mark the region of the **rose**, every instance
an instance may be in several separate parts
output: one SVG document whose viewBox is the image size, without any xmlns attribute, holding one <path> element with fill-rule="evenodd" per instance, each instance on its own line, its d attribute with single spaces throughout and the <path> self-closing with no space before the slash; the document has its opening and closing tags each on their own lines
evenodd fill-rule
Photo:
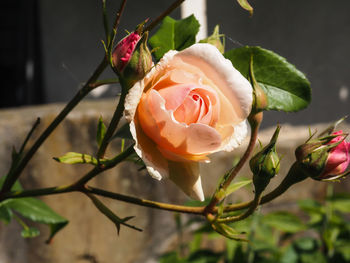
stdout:
<svg viewBox="0 0 350 263">
<path fill-rule="evenodd" d="M 340 142 L 340 143 L 330 150 L 324 169 L 321 175 L 316 178 L 319 180 L 333 180 L 337 178 L 346 171 L 350 163 L 350 142 L 346 142 L 344 139 L 344 135 L 341 130 L 336 132 L 332 133 L 332 135 L 339 135 L 331 140 L 328 144 L 332 144 Z"/>
<path fill-rule="evenodd" d="M 208 154 L 220 151 L 231 151 L 238 146 L 245 137 L 247 133 L 246 119 L 250 112 L 252 103 L 252 88 L 250 84 L 215 47 L 209 44 L 195 44 L 181 52 L 169 51 L 151 71 L 131 88 L 126 98 L 125 109 L 125 115 L 130 124 L 130 130 L 136 142 L 135 149 L 137 153 L 143 160 L 150 175 L 157 179 L 168 177 L 178 185 L 189 196 L 202 200 L 204 199 L 199 172 L 198 162 L 209 162 Z"/>
</svg>

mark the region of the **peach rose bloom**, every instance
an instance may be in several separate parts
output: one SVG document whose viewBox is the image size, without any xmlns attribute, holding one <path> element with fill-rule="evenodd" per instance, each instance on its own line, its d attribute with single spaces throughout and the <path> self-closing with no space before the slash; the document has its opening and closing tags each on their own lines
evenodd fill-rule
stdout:
<svg viewBox="0 0 350 263">
<path fill-rule="evenodd" d="M 125 115 L 130 124 L 131 133 L 136 142 L 135 151 L 143 160 L 151 176 L 159 180 L 163 177 L 168 177 L 175 183 L 188 195 L 195 199 L 204 200 L 204 196 L 199 171 L 199 162 L 209 162 L 208 154 L 220 151 L 231 151 L 238 146 L 247 135 L 247 129 L 246 119 L 250 112 L 252 103 L 252 86 L 213 45 L 203 43 L 194 45 L 180 52 L 170 50 L 145 77 L 131 88 L 126 98 L 125 107 Z"/>
</svg>

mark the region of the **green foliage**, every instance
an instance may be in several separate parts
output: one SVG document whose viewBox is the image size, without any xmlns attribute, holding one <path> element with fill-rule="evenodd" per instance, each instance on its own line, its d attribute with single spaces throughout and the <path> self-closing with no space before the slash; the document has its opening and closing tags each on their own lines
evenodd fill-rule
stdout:
<svg viewBox="0 0 350 263">
<path fill-rule="evenodd" d="M 192 240 L 187 244 L 182 244 L 183 247 L 189 247 L 187 254 L 181 254 L 175 251 L 172 251 L 162 256 L 159 262 L 172 262 L 177 263 L 198 262 L 196 261 L 191 261 L 197 252 L 200 256 L 204 250 L 208 261 L 197 261 L 200 262 L 213 262 L 236 263 L 246 262 L 257 263 L 350 263 L 350 214 L 348 205 L 350 201 L 350 194 L 338 194 L 328 198 L 324 204 L 318 202 L 313 200 L 303 200 L 298 202 L 300 210 L 297 214 L 283 211 L 276 211 L 265 214 L 257 213 L 245 220 L 233 223 L 228 226 L 237 231 L 246 232 L 250 242 L 238 242 L 230 239 L 226 239 L 214 232 L 206 221 L 201 227 L 194 231 Z M 211 247 L 206 247 L 203 240 L 214 239 L 214 244 L 220 244 L 215 249 Z M 225 244 L 225 248 L 220 250 L 223 244 Z M 199 221 L 190 221 L 197 223 Z"/>
<path fill-rule="evenodd" d="M 232 182 L 226 190 L 225 193 L 226 197 L 227 196 L 240 189 L 241 188 L 246 186 L 252 183 L 252 180 L 250 179 L 246 179 L 233 183 Z"/>
<path fill-rule="evenodd" d="M 286 232 L 289 233 L 295 233 L 301 231 L 305 229 L 305 226 L 301 220 L 295 215 L 285 211 L 276 211 L 278 212 L 274 212 L 267 214 L 264 218 L 264 223 L 280 231 Z"/>
<path fill-rule="evenodd" d="M 253 13 L 253 7 L 249 4 L 247 0 L 237 0 L 237 1 L 240 5 L 241 7 L 248 11 L 249 11 L 250 15 L 254 14 Z"/>
<path fill-rule="evenodd" d="M 59 215 L 43 202 L 38 199 L 30 197 L 26 197 L 24 198 L 18 198 L 8 199 L 0 203 L 0 220 L 8 224 L 14 217 L 14 211 L 17 214 L 34 222 L 42 223 L 48 225 L 50 228 L 50 235 L 48 241 L 49 243 L 56 233 L 66 226 L 69 221 Z M 17 218 L 23 227 L 22 236 L 25 237 L 34 237 L 39 234 L 38 230 L 32 227 L 27 226 L 18 218 Z M 20 183 L 16 182 L 11 191 L 18 191 L 22 190 Z M 5 177 L 0 177 L 0 188 L 4 181 Z"/>
<path fill-rule="evenodd" d="M 311 100 L 311 93 L 310 84 L 306 77 L 284 58 L 271 51 L 258 47 L 253 47 L 245 46 L 245 47 L 234 49 L 229 51 L 224 54 L 241 73 L 247 78 L 249 78 L 249 64 L 252 58 L 253 60 L 254 74 L 258 83 L 268 98 L 268 103 L 267 110 L 276 110 L 288 112 L 295 112 L 307 107 Z"/>
<path fill-rule="evenodd" d="M 192 15 L 188 17 L 180 20 L 175 20 L 168 16 L 164 18 L 162 23 L 160 27 L 156 33 L 149 39 L 149 43 L 151 47 L 155 50 L 154 55 L 157 61 L 167 52 L 170 50 L 182 50 L 190 46 L 195 43 L 196 39 L 196 34 L 198 33 L 200 25 L 196 18 Z"/>
<path fill-rule="evenodd" d="M 98 123 L 97 130 L 96 139 L 98 146 L 100 146 L 105 135 L 106 131 L 106 127 L 104 123 L 103 122 L 102 116 L 101 118 L 100 116 Z"/>
<path fill-rule="evenodd" d="M 54 157 L 53 159 L 61 163 L 70 164 L 81 164 L 85 163 L 90 164 L 97 165 L 98 163 L 97 159 L 89 155 L 80 153 L 73 152 L 69 152 L 64 155 L 60 157 Z"/>
</svg>

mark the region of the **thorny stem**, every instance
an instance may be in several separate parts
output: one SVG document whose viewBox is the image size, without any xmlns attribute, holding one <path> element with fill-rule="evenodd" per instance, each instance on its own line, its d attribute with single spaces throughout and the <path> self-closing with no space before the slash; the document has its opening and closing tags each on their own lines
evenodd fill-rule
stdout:
<svg viewBox="0 0 350 263">
<path fill-rule="evenodd" d="M 123 0 L 118 11 L 116 15 L 116 17 L 112 30 L 111 34 L 110 41 L 108 44 L 108 56 L 112 55 L 110 53 L 113 47 L 115 39 L 117 32 L 118 27 L 120 22 L 121 17 L 125 8 L 125 7 L 127 0 Z"/>
<path fill-rule="evenodd" d="M 117 228 L 119 235 L 120 225 L 121 224 L 128 227 L 138 231 L 142 232 L 142 229 L 136 227 L 127 223 L 126 224 L 127 219 L 131 219 L 132 217 L 127 218 L 126 220 L 124 219 L 119 218 L 116 214 L 114 214 L 112 210 L 111 210 L 105 205 L 97 198 L 94 195 L 90 193 L 85 191 L 84 193 L 93 203 L 97 209 L 115 224 Z"/>
<path fill-rule="evenodd" d="M 151 31 L 157 24 L 161 22 L 164 17 L 168 15 L 185 1 L 186 0 L 176 0 L 172 5 L 159 16 L 154 20 L 146 27 L 144 31 Z"/>
<path fill-rule="evenodd" d="M 103 171 L 110 169 L 114 167 L 118 164 L 124 160 L 134 152 L 133 146 L 132 144 L 129 148 L 124 151 L 112 159 L 109 160 L 103 163 L 103 165 L 99 165 L 95 167 L 88 173 L 76 182 L 75 185 L 83 185 L 87 183 L 90 180 Z"/>
<path fill-rule="evenodd" d="M 226 180 L 221 187 L 214 195 L 214 196 L 209 204 L 207 205 L 206 210 L 207 213 L 211 213 L 215 210 L 215 206 L 221 201 L 220 197 L 218 194 L 220 190 L 226 190 L 243 166 L 248 159 L 250 155 L 254 148 L 257 139 L 258 133 L 259 128 L 262 121 L 262 112 L 261 112 L 257 114 L 251 114 L 248 118 L 249 122 L 251 126 L 251 134 L 249 143 L 247 148 L 244 154 L 238 163 L 227 178 Z"/>
<path fill-rule="evenodd" d="M 205 207 L 193 207 L 177 205 L 158 202 L 148 200 L 129 196 L 116 193 L 88 186 L 87 188 L 89 192 L 98 195 L 125 202 L 132 203 L 137 205 L 165 210 L 169 211 L 186 213 L 195 214 L 203 214 L 204 210 Z"/>
<path fill-rule="evenodd" d="M 260 205 L 267 203 L 271 201 L 281 195 L 293 185 L 306 179 L 308 176 L 301 171 L 297 163 L 294 163 L 291 167 L 288 173 L 279 185 L 279 186 L 269 193 L 265 195 L 261 198 Z M 227 206 L 224 208 L 224 212 L 236 211 L 240 210 L 245 209 L 251 206 L 254 201 L 255 200 L 252 201 L 243 203 L 235 204 Z"/>
<path fill-rule="evenodd" d="M 97 153 L 97 159 L 103 158 L 104 155 L 110 141 L 110 140 L 118 126 L 120 120 L 123 114 L 124 108 L 124 102 L 127 94 L 126 90 L 122 88 L 122 92 L 116 109 L 102 141 Z"/>
<path fill-rule="evenodd" d="M 236 222 L 244 219 L 248 217 L 253 214 L 256 209 L 259 205 L 261 200 L 261 192 L 260 194 L 256 194 L 254 198 L 250 203 L 248 210 L 241 214 L 237 216 L 226 217 L 224 218 L 219 218 L 217 221 L 221 223 L 225 223 Z"/>
<path fill-rule="evenodd" d="M 94 88 L 89 86 L 96 81 L 100 75 L 108 65 L 105 55 L 102 61 L 87 82 L 57 116 L 53 121 L 43 132 L 33 145 L 19 162 L 17 166 L 11 171 L 9 173 L 6 178 L 0 193 L 8 192 L 19 177 L 22 171 L 33 156 L 39 148 L 48 137 L 53 131 L 61 122 L 84 97 Z"/>
<path fill-rule="evenodd" d="M 3 195 L 0 201 L 11 198 L 32 197 L 37 196 L 58 194 L 76 191 L 85 192 L 125 202 L 141 206 L 176 212 L 189 213 L 189 214 L 206 215 L 207 213 L 206 207 L 202 206 L 198 207 L 193 207 L 177 205 L 152 201 L 120 194 L 93 187 L 87 186 L 84 187 L 76 183 L 68 186 L 53 187 L 40 189 L 18 191 L 14 192 L 8 192 Z M 288 174 L 278 187 L 268 194 L 262 197 L 259 203 L 260 205 L 269 202 L 284 193 L 290 186 L 307 178 L 307 176 L 301 175 L 295 180 L 295 172 L 298 172 L 298 168 L 296 164 L 293 164 Z M 224 212 L 238 211 L 243 209 L 250 208 L 249 210 L 254 210 L 255 204 L 257 204 L 258 199 L 255 198 L 255 200 L 248 202 L 227 206 L 224 208 Z M 212 212 L 214 214 L 218 212 L 218 210 L 215 206 Z M 241 220 L 248 216 L 249 216 L 248 212 L 241 215 L 246 217 L 239 219 Z M 111 168 L 109 164 L 108 168 Z M 290 181 L 292 177 L 293 181 Z M 83 183 L 83 180 L 79 181 Z"/>
</svg>

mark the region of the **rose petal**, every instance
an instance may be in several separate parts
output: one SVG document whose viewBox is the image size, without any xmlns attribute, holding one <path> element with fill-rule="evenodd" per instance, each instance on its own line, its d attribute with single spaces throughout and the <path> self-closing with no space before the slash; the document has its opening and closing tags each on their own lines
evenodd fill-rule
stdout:
<svg viewBox="0 0 350 263">
<path fill-rule="evenodd" d="M 155 121 L 158 129 L 152 127 L 146 126 L 147 124 L 142 121 L 141 125 L 147 135 L 156 141 L 157 145 L 162 148 L 173 151 L 174 153 L 183 154 L 197 154 L 210 153 L 220 147 L 221 143 L 221 136 L 215 129 L 205 125 L 196 123 L 189 126 L 178 122 L 174 119 L 171 113 L 165 109 L 164 100 L 156 90 L 150 90 L 148 94 L 148 104 L 152 117 Z"/>
<path fill-rule="evenodd" d="M 132 121 L 130 124 L 130 130 L 133 137 L 135 141 L 135 145 L 134 147 L 135 151 L 144 162 L 149 173 L 155 179 L 159 180 L 163 177 L 168 177 L 169 175 L 168 166 L 168 162 L 158 150 L 154 142 L 145 135 L 140 127 Z"/>
<path fill-rule="evenodd" d="M 199 172 L 199 164 L 196 162 L 181 162 L 183 163 L 169 161 L 169 173 L 170 179 L 188 195 L 193 198 L 204 202 L 204 195 L 201 182 L 201 178 Z"/>
<path fill-rule="evenodd" d="M 167 110 L 171 110 L 173 111 L 177 109 L 184 101 L 191 91 L 197 87 L 193 85 L 174 85 L 167 88 L 165 88 L 158 90 L 158 92 L 165 101 L 165 106 Z"/>
<path fill-rule="evenodd" d="M 232 104 L 237 115 L 243 120 L 249 115 L 252 104 L 252 87 L 248 80 L 242 76 L 240 72 L 233 67 L 231 61 L 230 61 L 222 56 L 219 50 L 212 45 L 205 43 L 198 43 L 176 54 L 175 56 L 180 58 L 185 62 L 196 66 L 211 80 L 216 84 L 229 100 Z"/>
</svg>

